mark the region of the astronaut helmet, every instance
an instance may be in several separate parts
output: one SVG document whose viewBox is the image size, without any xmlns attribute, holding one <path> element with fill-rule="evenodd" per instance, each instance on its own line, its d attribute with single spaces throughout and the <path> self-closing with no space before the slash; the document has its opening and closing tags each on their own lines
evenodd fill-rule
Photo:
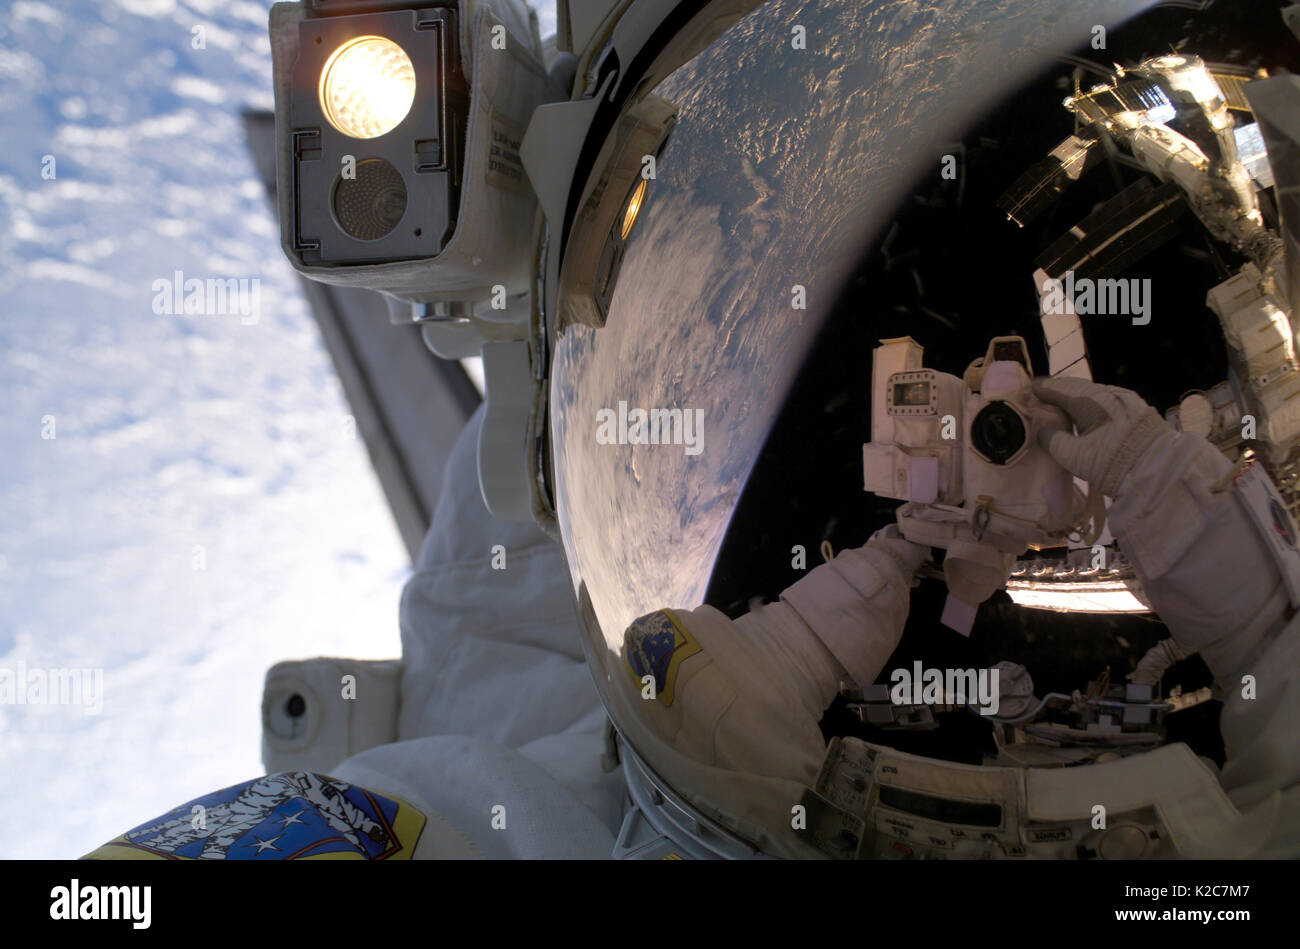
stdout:
<svg viewBox="0 0 1300 949">
<path fill-rule="evenodd" d="M 888 666 L 1000 667 L 1008 705 L 995 729 L 977 716 L 906 719 L 867 682 L 843 689 L 819 724 L 829 746 L 822 771 L 800 780 L 685 754 L 650 718 L 670 712 L 675 674 L 698 649 L 672 613 L 706 604 L 734 619 L 895 520 L 899 500 L 863 490 L 862 444 L 873 440 L 872 351 L 883 340 L 911 337 L 925 349 L 925 364 L 960 377 L 995 337 L 1023 337 L 1035 375 L 1081 375 L 1134 388 L 1161 411 L 1182 406 L 1213 429 L 1224 404 L 1247 400 L 1228 364 L 1232 356 L 1205 295 L 1226 277 L 1207 256 L 1182 253 L 1179 239 L 1149 251 L 1157 292 L 1201 314 L 1189 337 L 1141 323 L 1140 282 L 1126 314 L 1070 312 L 1077 337 L 1046 318 L 1042 294 L 1076 245 L 1054 243 L 1119 192 L 1128 205 L 1174 194 L 1130 162 L 1111 177 L 1081 174 L 1105 158 L 1121 106 L 1097 105 L 1097 131 L 1084 130 L 1061 101 L 1144 96 L 1137 125 L 1168 124 L 1164 109 L 1197 108 L 1168 64 L 1144 67 L 1145 87 L 1114 62 L 1146 63 L 1147 50 L 1190 38 L 1224 96 L 1219 105 L 1245 126 L 1241 95 L 1254 64 L 1229 62 L 1245 18 L 1224 10 L 1195 21 L 1139 0 L 1066 5 L 1004 0 L 994 16 L 982 5 L 636 0 L 594 24 L 565 19 L 558 70 L 572 72 L 572 99 L 537 109 L 522 154 L 548 222 L 536 273 L 544 330 L 537 346 L 549 383 L 539 476 L 570 571 L 588 662 L 612 725 L 606 764 L 624 768 L 635 806 L 618 841 L 621 856 L 1022 856 L 1037 843 L 1047 856 L 1153 856 L 1165 834 L 1147 805 L 1130 807 L 1119 834 L 1099 837 L 1087 823 L 1095 787 L 1083 769 L 1121 760 L 1168 768 L 1174 739 L 1191 747 L 1176 766 L 1209 768 L 1223 753 L 1211 708 L 1182 710 L 1179 728 L 1160 724 L 1171 703 L 1123 677 L 1168 635 L 1109 533 L 1011 557 L 1006 588 L 980 606 L 966 638 L 943 626 L 947 590 L 923 569 L 903 639 Z M 1118 716 L 1074 721 L 1066 755 L 1027 750 L 1018 770 L 1005 752 L 1043 695 L 1075 693 L 1077 717 L 1113 699 Z M 860 812 L 821 784 L 831 775 L 870 785 L 870 808 Z M 1035 791 L 1042 813 L 1024 811 L 1027 773 L 1057 774 Z M 567 163 L 528 147 L 538 141 L 567 142 Z M 1179 219 L 1195 244 L 1205 220 Z M 1079 154 L 1052 150 L 1076 136 Z M 1185 691 L 1212 687 L 1191 673 Z M 1189 130 L 1197 142 L 1224 131 Z"/>
</svg>

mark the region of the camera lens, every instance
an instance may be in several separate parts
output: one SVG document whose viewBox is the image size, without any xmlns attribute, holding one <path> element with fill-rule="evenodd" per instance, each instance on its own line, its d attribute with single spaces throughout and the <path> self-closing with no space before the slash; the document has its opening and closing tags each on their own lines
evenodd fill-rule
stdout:
<svg viewBox="0 0 1300 949">
<path fill-rule="evenodd" d="M 340 177 L 334 192 L 334 209 L 338 223 L 348 235 L 358 240 L 368 241 L 381 239 L 397 227 L 406 211 L 408 200 L 407 190 L 401 174 L 392 164 L 381 158 L 366 158 L 355 165 L 355 177 Z"/>
<path fill-rule="evenodd" d="M 1025 425 L 1019 414 L 1004 401 L 991 401 L 978 412 L 971 423 L 971 445 L 982 457 L 995 464 L 1004 464 L 1024 447 L 1027 437 Z"/>
</svg>

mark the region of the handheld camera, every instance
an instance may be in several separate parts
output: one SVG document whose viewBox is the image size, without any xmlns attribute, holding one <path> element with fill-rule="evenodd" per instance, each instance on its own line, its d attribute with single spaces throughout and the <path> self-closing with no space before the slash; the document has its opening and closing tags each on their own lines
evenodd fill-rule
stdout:
<svg viewBox="0 0 1300 949">
<path fill-rule="evenodd" d="M 923 348 L 909 337 L 883 340 L 873 355 L 872 440 L 863 447 L 864 488 L 875 494 L 907 501 L 896 511 L 899 528 L 908 541 L 946 549 L 944 572 L 951 595 L 943 622 L 968 632 L 976 607 L 1006 583 L 1016 557 L 1030 549 L 1064 545 L 1087 516 L 1087 501 L 1070 474 L 1038 444 L 1037 433 L 1046 428 L 1071 429 L 1064 412 L 1037 399 L 1031 391 L 1032 367 L 1027 346 L 1020 336 L 993 337 L 985 356 L 972 362 L 961 378 L 922 367 Z"/>
</svg>

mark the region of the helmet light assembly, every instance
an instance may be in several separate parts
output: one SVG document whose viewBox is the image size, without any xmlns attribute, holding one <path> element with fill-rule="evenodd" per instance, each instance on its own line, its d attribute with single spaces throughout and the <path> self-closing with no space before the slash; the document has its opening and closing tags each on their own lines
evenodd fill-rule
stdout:
<svg viewBox="0 0 1300 949">
<path fill-rule="evenodd" d="M 373 263 L 435 257 L 454 233 L 458 210 L 468 93 L 460 62 L 456 9 L 388 10 L 388 11 L 306 18 L 299 25 L 298 55 L 293 67 L 288 125 L 292 167 L 292 246 L 304 264 Z"/>
<path fill-rule="evenodd" d="M 333 52 L 321 71 L 319 91 L 321 106 L 329 123 L 336 129 L 353 138 L 371 139 L 392 131 L 408 114 L 415 97 L 417 79 L 410 59 L 400 45 L 384 37 L 362 36 L 347 41 Z"/>
</svg>

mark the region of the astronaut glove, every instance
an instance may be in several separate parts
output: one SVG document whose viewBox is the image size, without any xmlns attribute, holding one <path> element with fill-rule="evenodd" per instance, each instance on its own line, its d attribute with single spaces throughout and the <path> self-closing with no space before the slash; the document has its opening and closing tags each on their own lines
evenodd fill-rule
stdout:
<svg viewBox="0 0 1300 949">
<path fill-rule="evenodd" d="M 1033 394 L 1041 400 L 1061 408 L 1069 415 L 1079 432 L 1077 436 L 1060 429 L 1042 429 L 1038 440 L 1058 463 L 1107 497 L 1116 498 L 1123 480 L 1142 454 L 1163 434 L 1173 438 L 1174 432 L 1154 408 L 1132 391 L 1073 377 L 1037 378 L 1033 382 Z"/>
<path fill-rule="evenodd" d="M 931 559 L 931 548 L 909 541 L 904 537 L 896 524 L 891 524 L 871 534 L 867 545 L 881 550 L 897 561 L 905 577 L 910 579 L 920 566 Z"/>
</svg>

